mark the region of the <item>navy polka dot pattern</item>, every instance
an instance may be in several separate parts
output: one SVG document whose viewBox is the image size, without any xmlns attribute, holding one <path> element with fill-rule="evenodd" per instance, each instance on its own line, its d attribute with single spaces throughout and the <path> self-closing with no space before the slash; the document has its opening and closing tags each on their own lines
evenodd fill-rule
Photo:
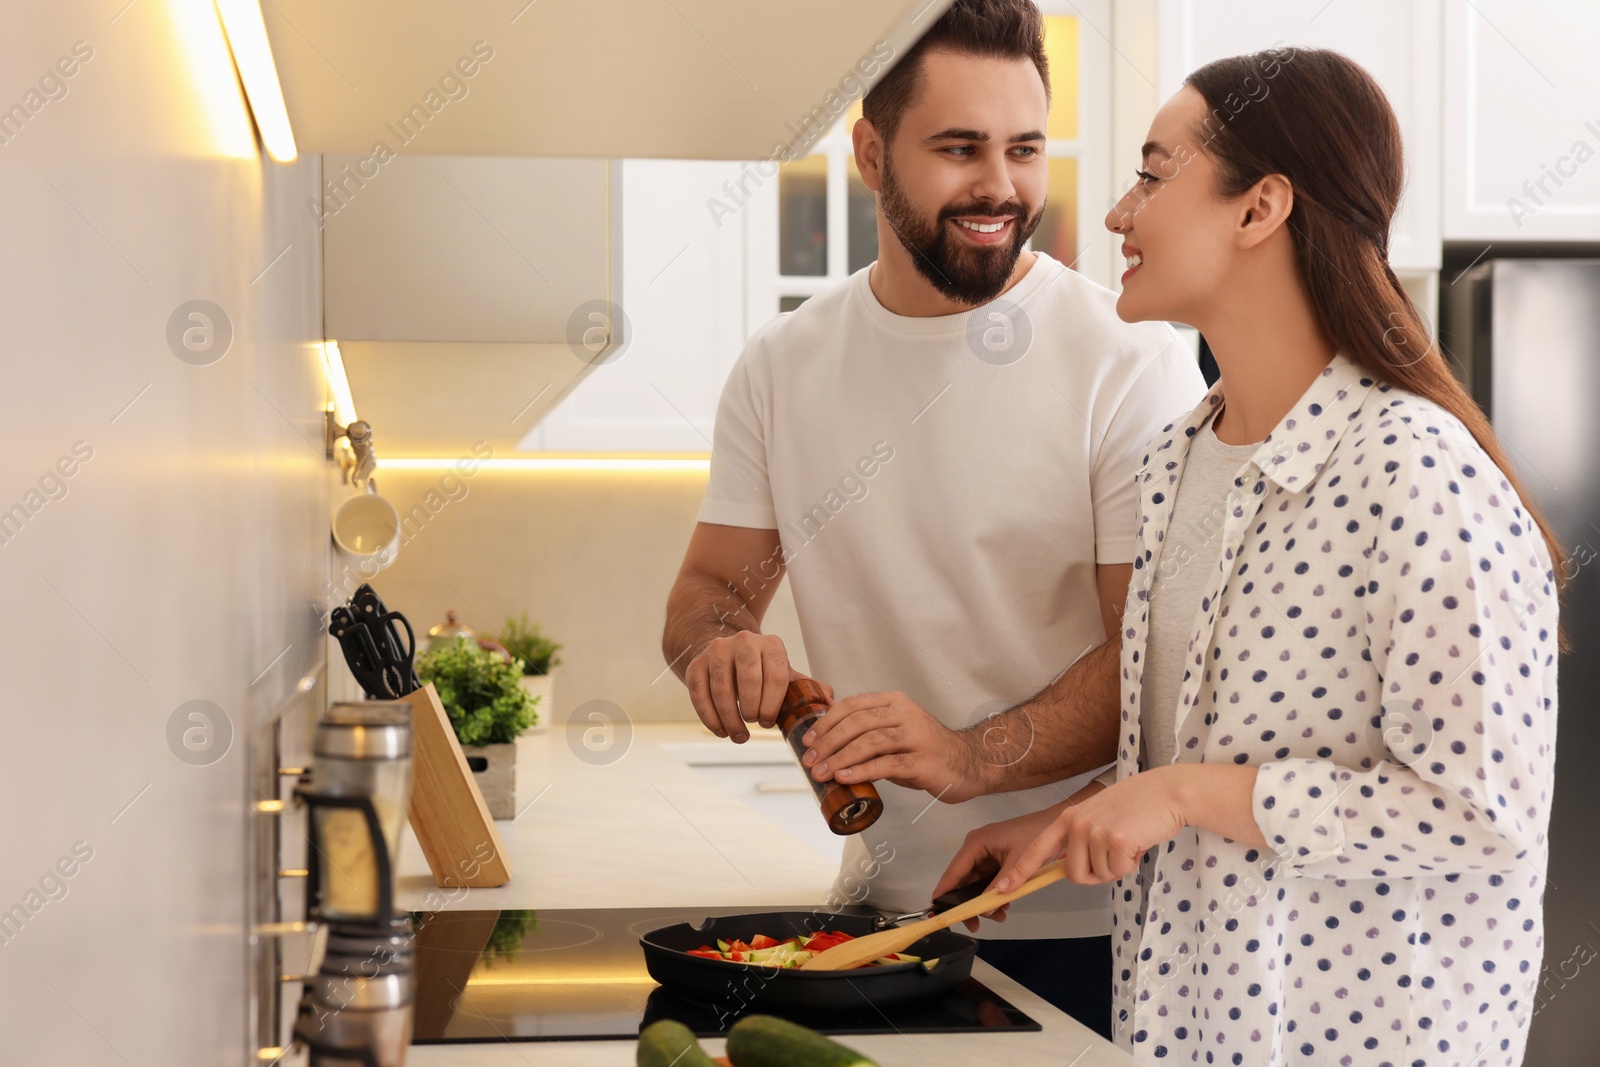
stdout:
<svg viewBox="0 0 1600 1067">
<path fill-rule="evenodd" d="M 1557 609 L 1553 569 L 1540 533 L 1504 477 L 1457 419 L 1421 397 L 1377 382 L 1340 354 L 1237 474 L 1229 496 L 1220 552 L 1196 616 L 1176 719 L 1177 761 L 1248 764 L 1259 768 L 1252 809 L 1268 850 L 1193 828 L 1148 852 L 1143 872 L 1117 882 L 1114 899 L 1114 1026 L 1119 1040 L 1143 1061 L 1265 1065 L 1517 1065 L 1522 1059 L 1543 950 L 1542 909 L 1555 738 Z M 1141 771 L 1138 713 L 1151 588 L 1190 440 L 1222 404 L 1220 384 L 1188 418 L 1157 435 L 1138 475 L 1142 519 L 1123 639 L 1119 778 Z"/>
</svg>

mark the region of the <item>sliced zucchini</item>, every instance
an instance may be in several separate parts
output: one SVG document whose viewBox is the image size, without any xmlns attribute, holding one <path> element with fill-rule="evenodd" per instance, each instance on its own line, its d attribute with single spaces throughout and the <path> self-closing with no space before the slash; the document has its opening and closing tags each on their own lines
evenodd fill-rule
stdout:
<svg viewBox="0 0 1600 1067">
<path fill-rule="evenodd" d="M 726 1049 L 728 1060 L 736 1067 L 877 1067 L 874 1061 L 808 1028 L 773 1016 L 751 1015 L 740 1019 L 728 1031 Z"/>
<path fill-rule="evenodd" d="M 715 1062 L 699 1046 L 692 1032 L 681 1023 L 668 1019 L 663 1019 L 651 1024 L 640 1033 L 636 1054 L 636 1067 L 715 1067 Z"/>
</svg>

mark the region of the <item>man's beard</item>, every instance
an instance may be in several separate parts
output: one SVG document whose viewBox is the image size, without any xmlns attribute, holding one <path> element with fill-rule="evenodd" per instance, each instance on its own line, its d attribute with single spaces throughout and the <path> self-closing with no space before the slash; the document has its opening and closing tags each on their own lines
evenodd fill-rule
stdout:
<svg viewBox="0 0 1600 1067">
<path fill-rule="evenodd" d="M 986 303 L 1004 291 L 1024 245 L 1041 221 L 1044 204 L 1028 219 L 1023 206 L 1012 201 L 1002 205 L 968 204 L 946 207 L 935 218 L 922 215 L 906 198 L 885 155 L 879 204 L 889 225 L 909 254 L 916 271 L 944 296 L 972 307 Z M 945 227 L 945 220 L 969 215 L 1014 218 L 1011 242 L 986 247 L 969 244 Z"/>
</svg>

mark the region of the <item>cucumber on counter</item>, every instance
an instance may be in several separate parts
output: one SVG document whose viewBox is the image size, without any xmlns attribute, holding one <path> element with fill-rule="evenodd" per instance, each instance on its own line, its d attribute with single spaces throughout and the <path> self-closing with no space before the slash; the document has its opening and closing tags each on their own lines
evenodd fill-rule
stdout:
<svg viewBox="0 0 1600 1067">
<path fill-rule="evenodd" d="M 734 1067 L 877 1067 L 874 1061 L 806 1027 L 773 1016 L 751 1015 L 740 1019 L 728 1030 L 726 1047 L 727 1057 Z"/>
<path fill-rule="evenodd" d="M 670 1019 L 661 1019 L 640 1032 L 636 1055 L 636 1067 L 715 1067 L 715 1063 L 699 1046 L 693 1033 L 682 1024 Z"/>
</svg>

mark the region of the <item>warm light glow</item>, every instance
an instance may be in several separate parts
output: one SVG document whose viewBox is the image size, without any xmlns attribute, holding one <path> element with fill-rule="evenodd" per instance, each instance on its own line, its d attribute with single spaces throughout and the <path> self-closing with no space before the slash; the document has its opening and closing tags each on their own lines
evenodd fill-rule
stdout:
<svg viewBox="0 0 1600 1067">
<path fill-rule="evenodd" d="M 1048 60 L 1052 98 L 1045 132 L 1049 140 L 1076 140 L 1080 135 L 1079 120 L 1080 32 L 1078 16 L 1048 15 L 1044 17 L 1045 29 L 1045 49 Z"/>
<path fill-rule="evenodd" d="M 181 138 L 174 144 L 164 143 L 158 147 L 170 153 L 255 162 L 258 157 L 247 102 L 242 94 L 218 12 L 209 0 L 168 0 L 164 7 L 171 27 L 173 52 L 162 58 L 174 61 L 172 65 L 187 75 L 188 91 L 171 102 L 169 134 Z"/>
<path fill-rule="evenodd" d="M 537 986 L 572 986 L 576 985 L 607 986 L 623 984 L 628 985 L 658 985 L 655 980 L 647 975 L 641 976 L 631 974 L 625 975 L 575 977 L 571 976 L 531 977 L 522 976 L 502 977 L 478 974 L 476 970 L 467 980 L 467 987 L 484 987 L 507 986 L 514 987 Z"/>
<path fill-rule="evenodd" d="M 280 163 L 294 162 L 298 155 L 277 71 L 272 55 L 259 0 L 215 0 L 230 47 L 264 146 L 271 158 Z"/>
<path fill-rule="evenodd" d="M 337 340 L 326 340 L 322 345 L 327 378 L 331 394 L 336 421 L 340 427 L 347 427 L 357 419 L 354 403 Z"/>
<path fill-rule="evenodd" d="M 709 471 L 709 455 L 532 455 L 507 458 L 494 458 L 477 461 L 483 470 L 522 471 L 632 471 L 636 472 L 691 471 L 704 473 Z M 446 470 L 455 468 L 464 461 L 458 458 L 385 458 L 381 464 L 386 471 L 409 470 Z"/>
</svg>

